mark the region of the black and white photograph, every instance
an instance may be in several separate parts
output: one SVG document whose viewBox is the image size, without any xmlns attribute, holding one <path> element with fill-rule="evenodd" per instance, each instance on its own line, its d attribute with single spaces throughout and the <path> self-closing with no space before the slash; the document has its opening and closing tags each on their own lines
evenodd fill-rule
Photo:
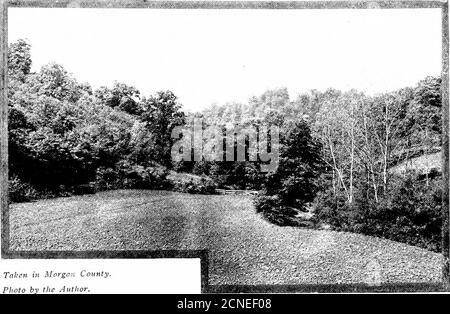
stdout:
<svg viewBox="0 0 450 314">
<path fill-rule="evenodd" d="M 4 71 L 2 109 L 2 158 L 7 174 L 2 182 L 2 251 L 16 258 L 50 253 L 57 258 L 69 254 L 154 251 L 164 257 L 165 252 L 206 252 L 207 286 L 214 292 L 277 291 L 338 287 L 367 287 L 377 291 L 381 287 L 409 287 L 413 290 L 442 290 L 448 279 L 448 117 L 448 39 L 447 2 L 422 1 L 396 7 L 378 2 L 336 6 L 329 2 L 305 2 L 301 6 L 279 3 L 235 1 L 189 7 L 189 0 L 171 6 L 142 7 L 124 4 L 89 6 L 77 1 L 62 1 L 65 5 L 27 5 L 27 0 L 8 6 L 4 45 Z"/>
</svg>

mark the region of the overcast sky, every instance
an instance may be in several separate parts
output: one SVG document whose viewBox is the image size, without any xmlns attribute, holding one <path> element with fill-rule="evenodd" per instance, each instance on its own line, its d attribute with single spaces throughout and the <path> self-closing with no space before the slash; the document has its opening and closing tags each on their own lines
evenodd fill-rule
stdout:
<svg viewBox="0 0 450 314">
<path fill-rule="evenodd" d="M 441 9 L 343 10 L 167 10 L 133 9 L 40 9 L 10 8 L 8 20 L 9 43 L 21 38 L 27 39 L 32 46 L 33 69 L 37 71 L 44 64 L 54 61 L 61 64 L 80 81 L 90 83 L 94 88 L 104 85 L 111 86 L 114 80 L 136 86 L 145 96 L 160 90 L 172 89 L 186 109 L 197 110 L 215 102 L 244 101 L 271 88 L 288 87 L 292 99 L 301 91 L 332 87 L 344 90 L 354 88 L 370 93 L 375 93 L 413 85 L 427 75 L 439 75 L 441 71 Z"/>
</svg>

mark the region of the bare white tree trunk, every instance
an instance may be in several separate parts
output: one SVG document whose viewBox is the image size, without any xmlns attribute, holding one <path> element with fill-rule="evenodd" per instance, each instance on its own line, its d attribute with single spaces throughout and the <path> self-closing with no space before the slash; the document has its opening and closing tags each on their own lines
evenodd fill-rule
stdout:
<svg viewBox="0 0 450 314">
<path fill-rule="evenodd" d="M 351 145 L 350 152 L 350 164 L 349 185 L 349 203 L 351 204 L 353 201 L 353 175 L 355 151 L 355 135 L 354 131 L 355 127 L 354 114 L 354 106 L 352 103 L 351 108 L 351 114 L 350 137 L 350 147 Z"/>
<path fill-rule="evenodd" d="M 327 140 L 331 156 L 332 157 L 333 165 L 332 165 L 336 172 L 338 176 L 339 180 L 343 187 L 349 201 L 351 200 L 347 187 L 344 181 L 342 171 L 339 169 L 334 151 L 334 148 L 332 140 L 331 133 L 328 127 L 327 128 L 327 133 L 326 131 L 327 136 Z"/>
</svg>

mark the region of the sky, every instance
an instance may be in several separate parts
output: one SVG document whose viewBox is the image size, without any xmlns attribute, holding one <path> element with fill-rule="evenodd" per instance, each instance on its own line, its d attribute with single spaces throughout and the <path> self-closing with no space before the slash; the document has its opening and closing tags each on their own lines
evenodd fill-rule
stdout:
<svg viewBox="0 0 450 314">
<path fill-rule="evenodd" d="M 33 71 L 38 71 L 42 65 L 52 62 L 60 63 L 80 81 L 89 83 L 94 87 L 111 86 L 115 80 L 137 87 L 143 95 L 149 95 L 161 90 L 171 90 L 177 95 L 185 110 L 196 111 L 215 103 L 246 102 L 250 97 L 259 95 L 269 89 L 287 87 L 292 100 L 300 93 L 313 89 L 324 90 L 331 87 L 343 90 L 356 89 L 371 94 L 412 86 L 428 75 L 439 75 L 441 71 L 441 9 L 305 10 L 170 10 L 148 9 L 53 9 L 10 8 L 8 18 L 8 41 L 13 42 L 19 39 L 27 39 L 32 46 Z"/>
</svg>

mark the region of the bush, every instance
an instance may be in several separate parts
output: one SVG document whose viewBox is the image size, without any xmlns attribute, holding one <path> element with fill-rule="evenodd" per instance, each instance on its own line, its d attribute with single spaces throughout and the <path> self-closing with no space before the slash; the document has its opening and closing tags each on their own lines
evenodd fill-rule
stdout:
<svg viewBox="0 0 450 314">
<path fill-rule="evenodd" d="M 14 203 L 22 202 L 26 202 L 40 198 L 38 191 L 30 184 L 22 181 L 16 176 L 9 180 L 9 200 Z"/>
<path fill-rule="evenodd" d="M 353 204 L 348 204 L 344 194 L 333 195 L 331 189 L 320 193 L 318 197 L 315 212 L 315 223 L 328 223 L 336 230 L 353 232 L 380 237 L 417 246 L 437 252 L 441 251 L 442 203 L 441 184 L 440 180 L 435 180 L 428 186 L 422 181 L 418 181 L 415 175 L 395 178 L 391 181 L 391 186 L 386 196 L 377 202 L 364 197 L 364 193 L 356 193 Z"/>
<path fill-rule="evenodd" d="M 259 195 L 254 200 L 254 204 L 257 213 L 261 213 L 265 219 L 266 219 L 270 222 L 280 226 L 298 226 L 298 221 L 293 216 L 298 212 L 288 207 L 283 205 L 283 202 L 279 196 L 275 196 Z"/>
<path fill-rule="evenodd" d="M 186 181 L 175 182 L 173 186 L 173 190 L 176 191 L 184 193 L 197 194 L 215 194 L 217 186 L 216 185 L 212 180 L 204 178 L 202 178 L 198 181 L 195 180 L 191 178 L 190 180 Z"/>
<path fill-rule="evenodd" d="M 350 220 L 351 214 L 348 214 L 352 211 L 351 207 L 347 202 L 346 196 L 341 193 L 334 195 L 331 189 L 319 193 L 316 200 L 315 211 L 314 219 L 319 223 L 327 223 L 331 225 L 336 229 L 341 230 L 346 230 L 350 224 L 351 226 Z"/>
<path fill-rule="evenodd" d="M 118 189 L 119 187 L 120 182 L 118 178 L 117 172 L 114 170 L 116 169 L 110 168 L 101 167 L 97 169 L 96 174 L 96 189 L 99 190 L 107 190 Z"/>
<path fill-rule="evenodd" d="M 218 187 L 228 189 L 255 190 L 261 188 L 261 184 L 264 178 L 264 173 L 261 173 L 259 166 L 256 162 L 240 161 L 233 162 L 233 163 L 225 161 L 210 162 L 210 165 L 208 175 L 211 178 L 217 183 Z"/>
<path fill-rule="evenodd" d="M 117 163 L 114 168 L 106 168 L 102 167 L 97 169 L 96 178 L 96 188 L 99 190 L 124 189 L 163 189 L 168 187 L 169 183 L 166 177 L 167 177 L 168 172 L 166 168 L 161 166 L 147 167 L 131 163 L 127 161 L 122 161 Z"/>
<path fill-rule="evenodd" d="M 423 181 L 417 181 L 413 175 L 409 175 L 403 180 L 398 180 L 394 185 L 393 190 L 390 194 L 391 197 L 387 203 L 388 207 L 381 211 L 383 215 L 378 219 L 382 219 L 391 227 L 384 230 L 383 235 L 387 238 L 436 251 L 440 251 L 442 238 L 441 234 L 442 222 L 442 184 L 441 180 L 433 180 L 428 187 Z"/>
</svg>

